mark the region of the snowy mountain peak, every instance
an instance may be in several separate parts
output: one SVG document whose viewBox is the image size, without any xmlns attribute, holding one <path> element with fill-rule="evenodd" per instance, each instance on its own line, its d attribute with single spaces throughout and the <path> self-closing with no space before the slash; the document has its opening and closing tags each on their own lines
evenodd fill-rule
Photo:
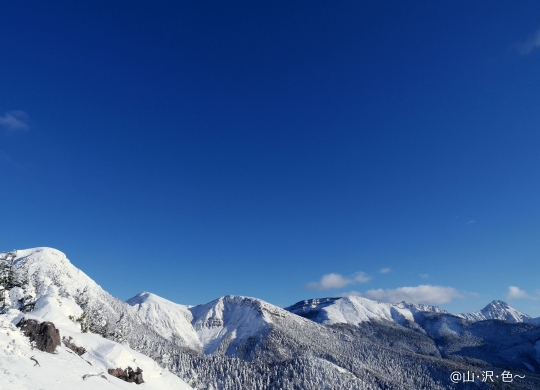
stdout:
<svg viewBox="0 0 540 390">
<path fill-rule="evenodd" d="M 483 309 L 481 311 L 486 317 L 486 318 L 503 320 L 511 322 L 523 322 L 524 319 L 529 319 L 529 316 L 511 307 L 505 302 L 497 300 L 495 300 L 490 303 Z"/>
<path fill-rule="evenodd" d="M 184 346 L 196 351 L 202 351 L 202 346 L 192 325 L 193 316 L 189 310 L 188 306 L 180 305 L 154 294 L 147 292 L 142 292 L 126 301 L 129 305 L 134 307 L 142 321 L 153 328 L 157 332 L 166 339 L 179 345 Z"/>
<path fill-rule="evenodd" d="M 15 265 L 21 267 L 24 263 L 26 267 L 31 265 L 35 268 L 52 270 L 57 271 L 62 271 L 65 273 L 69 273 L 69 271 L 75 269 L 64 253 L 53 248 L 43 247 L 34 248 L 23 250 L 18 250 L 14 252 L 16 255 Z"/>
<path fill-rule="evenodd" d="M 83 272 L 77 268 L 71 263 L 63 252 L 52 248 L 44 247 L 38 247 L 29 249 L 15 251 L 16 258 L 14 263 L 18 273 L 36 281 L 36 286 L 40 286 L 38 291 L 34 292 L 37 298 L 46 293 L 49 286 L 54 285 L 60 288 L 62 294 L 72 296 L 78 295 L 83 290 L 91 291 L 97 295 L 105 294 L 101 287 Z"/>
<path fill-rule="evenodd" d="M 505 302 L 500 300 L 494 300 L 488 304 L 482 311 L 487 310 L 495 309 L 496 310 L 507 310 L 512 308 Z"/>
<path fill-rule="evenodd" d="M 206 304 L 193 307 L 189 309 L 193 315 L 193 326 L 203 344 L 204 352 L 208 354 L 219 352 L 233 354 L 237 346 L 245 342 L 249 337 L 265 335 L 270 329 L 275 318 L 282 318 L 291 314 L 284 310 L 259 299 L 241 296 L 226 295 Z"/>
<path fill-rule="evenodd" d="M 134 307 L 136 304 L 153 303 L 161 303 L 165 301 L 169 302 L 173 303 L 172 302 L 152 293 L 143 291 L 135 296 L 125 301 Z"/>
<path fill-rule="evenodd" d="M 530 322 L 531 317 L 511 307 L 505 302 L 498 300 L 494 300 L 481 310 L 476 312 L 459 314 L 459 316 L 473 322 L 487 320 L 500 320 L 514 323 L 521 322 Z"/>
</svg>

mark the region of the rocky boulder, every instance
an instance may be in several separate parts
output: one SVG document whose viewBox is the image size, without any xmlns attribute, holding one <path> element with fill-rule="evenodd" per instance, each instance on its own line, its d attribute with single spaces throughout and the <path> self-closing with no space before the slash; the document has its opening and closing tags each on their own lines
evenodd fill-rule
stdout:
<svg viewBox="0 0 540 390">
<path fill-rule="evenodd" d="M 22 318 L 16 326 L 21 329 L 24 335 L 29 338 L 34 347 L 42 351 L 50 353 L 54 353 L 57 346 L 61 344 L 60 334 L 59 331 L 52 322 L 45 321 L 41 323 L 35 320 Z"/>
<path fill-rule="evenodd" d="M 118 368 L 112 369 L 108 369 L 108 373 L 111 375 L 130 383 L 142 384 L 144 381 L 142 375 L 143 370 L 138 367 L 135 371 L 129 366 L 125 370 Z"/>
</svg>

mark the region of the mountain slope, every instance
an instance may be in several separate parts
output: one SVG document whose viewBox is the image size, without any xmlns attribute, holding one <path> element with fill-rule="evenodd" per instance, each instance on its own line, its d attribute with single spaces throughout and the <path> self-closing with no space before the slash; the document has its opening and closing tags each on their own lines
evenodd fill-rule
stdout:
<svg viewBox="0 0 540 390">
<path fill-rule="evenodd" d="M 451 314 L 432 306 L 413 305 L 405 303 L 395 304 L 378 303 L 361 297 L 344 297 L 307 300 L 288 307 L 287 310 L 309 318 L 346 334 L 350 334 L 360 339 L 425 355 L 434 356 L 461 362 L 472 361 L 488 365 L 536 372 L 540 372 L 540 352 L 535 346 L 540 337 L 540 327 L 534 324 L 534 319 L 512 308 L 504 302 L 494 301 L 479 312 L 457 315 Z"/>
<path fill-rule="evenodd" d="M 436 357 L 424 356 L 401 349 L 392 349 L 372 341 L 358 338 L 353 334 L 348 335 L 327 326 L 321 325 L 255 298 L 226 296 L 204 305 L 198 306 L 190 309 L 194 316 L 194 328 L 199 334 L 207 352 L 216 355 L 236 357 L 252 362 L 277 367 L 286 362 L 303 365 L 294 369 L 300 372 L 308 366 L 310 371 L 315 367 L 323 367 L 334 372 L 341 381 L 348 377 L 348 384 L 354 388 L 373 388 L 406 389 L 429 388 L 434 389 L 445 388 L 440 381 L 450 372 L 457 367 Z M 335 385 L 328 388 L 344 388 L 344 381 L 339 386 Z M 426 367 L 430 367 L 430 375 L 426 377 Z M 314 376 L 331 374 L 323 372 Z"/>
<path fill-rule="evenodd" d="M 476 312 L 459 314 L 459 316 L 473 322 L 488 320 L 499 320 L 513 323 L 524 322 L 529 322 L 533 319 L 529 316 L 511 307 L 507 303 L 498 300 L 494 300 L 481 310 Z"/>
<path fill-rule="evenodd" d="M 81 325 L 88 328 L 91 332 L 99 334 L 106 338 L 128 345 L 144 353 L 153 353 L 157 356 L 163 354 L 159 351 L 171 343 L 141 320 L 135 308 L 124 302 L 113 297 L 105 291 L 83 272 L 75 267 L 62 252 L 51 248 L 33 248 L 35 249 L 21 250 L 17 251 L 15 265 L 18 273 L 27 275 L 28 282 L 26 286 L 24 294 L 31 296 L 36 300 L 45 295 L 51 286 L 57 286 L 60 296 L 72 298 L 84 313 L 84 318 L 81 318 Z M 17 308 L 16 301 L 13 307 Z"/>
<path fill-rule="evenodd" d="M 313 299 L 302 301 L 284 309 L 286 310 L 325 325 L 344 324 L 357 325 L 364 322 L 373 321 L 391 321 L 402 325 L 407 323 L 414 322 L 415 314 L 419 312 L 427 311 L 432 312 L 445 312 L 439 308 L 434 306 L 408 304 L 404 302 L 396 304 L 381 303 L 357 296 L 350 296 L 348 297 Z"/>
<path fill-rule="evenodd" d="M 244 356 L 245 351 L 241 352 L 237 349 L 247 343 L 254 343 L 254 338 L 260 340 L 267 336 L 271 329 L 273 317 L 285 316 L 284 310 L 257 299 L 237 296 L 226 296 L 217 299 L 207 304 L 194 307 L 189 310 L 193 313 L 193 325 L 203 345 L 205 354 L 221 352 L 227 355 Z"/>
<path fill-rule="evenodd" d="M 195 351 L 202 351 L 202 345 L 192 325 L 193 317 L 187 306 L 177 304 L 153 294 L 147 292 L 143 292 L 125 301 L 135 308 L 141 320 L 166 339 L 177 344 L 184 345 Z"/>
<path fill-rule="evenodd" d="M 192 389 L 186 383 L 148 357 L 114 341 L 108 340 L 94 333 L 85 333 L 81 327 L 84 310 L 80 307 L 75 298 L 79 286 L 97 294 L 101 291 L 105 294 L 94 282 L 81 272 L 74 268 L 60 252 L 46 248 L 40 248 L 35 250 L 21 251 L 16 264 L 20 272 L 30 271 L 28 284 L 10 290 L 8 306 L 0 314 L 0 389 L 7 383 L 10 390 L 35 389 L 46 390 L 97 389 L 132 389 L 132 385 L 108 374 L 108 369 L 132 367 L 142 369 L 145 388 L 157 390 L 171 390 Z M 84 349 L 81 357 L 64 345 L 57 346 L 54 354 L 40 351 L 32 346 L 29 341 L 15 325 L 23 318 L 32 319 L 41 322 L 50 321 L 56 326 L 61 337 Z M 34 309 L 28 313 L 17 308 L 20 296 L 32 297 Z"/>
</svg>

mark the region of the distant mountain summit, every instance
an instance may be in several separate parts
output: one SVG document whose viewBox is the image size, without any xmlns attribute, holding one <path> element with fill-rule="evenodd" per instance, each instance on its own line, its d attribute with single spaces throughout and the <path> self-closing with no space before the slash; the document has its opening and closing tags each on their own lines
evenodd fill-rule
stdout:
<svg viewBox="0 0 540 390">
<path fill-rule="evenodd" d="M 202 352 L 202 345 L 192 325 L 193 315 L 189 310 L 188 306 L 177 304 L 154 294 L 147 292 L 142 292 L 126 301 L 126 302 L 136 309 L 141 320 L 166 339 L 175 343 L 186 346 L 195 351 Z"/>
<path fill-rule="evenodd" d="M 291 315 L 280 308 L 255 298 L 228 295 L 203 305 L 199 305 L 190 309 L 193 316 L 193 326 L 203 345 L 205 353 L 214 353 L 219 352 L 229 355 L 236 355 L 237 349 L 251 338 L 259 338 L 267 335 L 273 324 L 273 317 L 278 316 Z"/>
<path fill-rule="evenodd" d="M 476 312 L 459 314 L 459 316 L 473 322 L 488 320 L 500 320 L 513 323 L 527 322 L 531 322 L 533 319 L 529 316 L 511 307 L 505 302 L 498 300 L 494 300 L 481 310 Z"/>
</svg>

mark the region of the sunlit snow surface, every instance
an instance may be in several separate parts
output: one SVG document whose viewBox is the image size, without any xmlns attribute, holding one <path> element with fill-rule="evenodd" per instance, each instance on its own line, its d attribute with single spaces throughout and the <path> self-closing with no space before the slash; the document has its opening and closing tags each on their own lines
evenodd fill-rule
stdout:
<svg viewBox="0 0 540 390">
<path fill-rule="evenodd" d="M 250 336 L 259 335 L 264 335 L 269 329 L 269 324 L 271 320 L 268 314 L 273 306 L 257 299 L 237 296 L 225 296 L 204 305 L 200 305 L 191 309 L 194 317 L 194 327 L 204 347 L 204 352 L 208 354 L 214 353 L 225 341 L 227 345 L 233 346 L 238 343 L 247 340 Z"/>
<path fill-rule="evenodd" d="M 529 316 L 511 307 L 507 303 L 496 300 L 490 303 L 483 309 L 476 312 L 460 314 L 459 316 L 471 321 L 482 321 L 491 319 L 517 323 L 518 322 L 529 322 L 534 323 L 536 319 L 533 319 Z"/>
<path fill-rule="evenodd" d="M 82 333 L 78 324 L 71 320 L 69 316 L 76 318 L 83 312 L 73 299 L 69 297 L 69 292 L 86 287 L 96 290 L 102 290 L 91 279 L 71 265 L 63 253 L 49 248 L 37 248 L 37 249 L 18 252 L 19 260 L 24 257 L 32 272 L 40 270 L 40 285 L 35 292 L 37 299 L 35 310 L 28 314 L 12 309 L 0 316 L 0 390 L 56 390 L 133 389 L 136 385 L 108 375 L 107 370 L 111 368 L 141 367 L 145 384 L 140 385 L 139 389 L 172 390 L 192 389 L 185 382 L 168 371 L 161 368 L 151 359 L 125 346 L 91 333 Z M 63 345 L 56 348 L 56 353 L 52 354 L 32 349 L 28 340 L 14 325 L 23 317 L 27 318 L 53 322 L 60 332 L 60 337 L 72 337 L 72 342 L 88 351 L 81 356 L 77 355 Z M 62 291 L 52 283 L 52 276 L 62 281 Z M 35 364 L 31 357 L 39 361 L 39 366 Z"/>
<path fill-rule="evenodd" d="M 357 296 L 351 296 L 349 297 L 333 298 L 313 299 L 300 302 L 286 309 L 296 314 L 304 316 L 324 325 L 343 324 L 347 324 L 356 325 L 363 322 L 374 320 L 378 321 L 383 320 L 396 322 L 402 324 L 408 321 L 414 322 L 414 314 L 420 311 L 439 312 L 445 312 L 434 306 L 408 304 L 404 302 L 393 304 L 383 303 Z"/>
<path fill-rule="evenodd" d="M 183 340 L 185 345 L 194 350 L 198 351 L 202 351 L 202 345 L 192 325 L 193 315 L 189 310 L 188 306 L 180 305 L 151 293 L 143 292 L 125 301 L 135 308 L 138 314 L 145 323 L 149 325 L 161 335 L 170 341 Z"/>
</svg>

